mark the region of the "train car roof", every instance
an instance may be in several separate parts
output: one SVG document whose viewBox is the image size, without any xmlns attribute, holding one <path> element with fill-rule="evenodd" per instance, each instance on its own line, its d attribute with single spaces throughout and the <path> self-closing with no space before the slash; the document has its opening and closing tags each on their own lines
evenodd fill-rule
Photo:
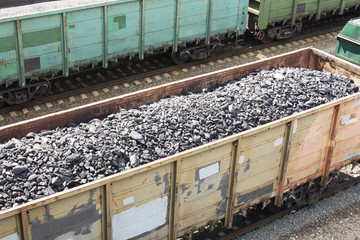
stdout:
<svg viewBox="0 0 360 240">
<path fill-rule="evenodd" d="M 123 2 L 120 0 L 60 0 L 54 1 L 43 2 L 19 6 L 9 7 L 0 8 L 0 21 L 15 20 L 21 18 L 29 18 L 33 16 L 38 16 L 50 14 L 54 13 L 60 13 L 64 11 L 69 11 L 79 9 L 90 6 L 92 7 L 101 6 L 105 3 L 111 4 L 116 3 Z"/>
</svg>

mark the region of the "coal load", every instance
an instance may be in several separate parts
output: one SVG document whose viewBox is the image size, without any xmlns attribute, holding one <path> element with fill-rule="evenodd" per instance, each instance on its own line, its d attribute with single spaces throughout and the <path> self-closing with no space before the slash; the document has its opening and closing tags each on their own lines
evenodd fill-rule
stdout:
<svg viewBox="0 0 360 240">
<path fill-rule="evenodd" d="M 4 210 L 32 200 L 36 199 L 107 176 L 207 143 L 247 130 L 342 97 L 355 93 L 358 89 L 351 80 L 341 76 L 307 69 L 282 68 L 268 71 L 257 71 L 247 76 L 212 90 L 203 89 L 201 93 L 191 93 L 181 96 L 173 96 L 136 109 L 123 110 L 102 120 L 94 119 L 87 123 L 71 124 L 67 127 L 41 131 L 39 134 L 31 133 L 21 139 L 12 139 L 0 145 L 0 209 Z"/>
</svg>

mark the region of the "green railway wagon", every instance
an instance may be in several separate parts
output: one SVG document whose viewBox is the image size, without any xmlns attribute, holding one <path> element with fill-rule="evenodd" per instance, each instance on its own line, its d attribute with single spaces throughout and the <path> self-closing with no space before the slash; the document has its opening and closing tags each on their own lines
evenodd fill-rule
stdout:
<svg viewBox="0 0 360 240">
<path fill-rule="evenodd" d="M 360 65 L 360 18 L 356 18 L 349 21 L 344 27 L 340 33 L 337 37 L 336 49 L 335 50 L 335 55 L 339 57 L 347 60 L 353 63 Z"/>
<path fill-rule="evenodd" d="M 341 15 L 348 11 L 359 9 L 360 4 L 359 0 L 250 0 L 249 5 L 249 17 L 248 21 L 249 28 L 254 34 L 256 38 L 264 42 L 270 41 L 274 39 L 282 39 L 292 37 L 297 32 L 301 31 L 303 21 L 313 19 L 318 20 L 323 17 L 337 14 Z"/>
<path fill-rule="evenodd" d="M 14 17 L 0 19 L 0 104 L 18 104 L 34 98 L 44 97 L 49 92 L 50 84 L 45 76 L 68 76 L 69 72 L 78 71 L 84 66 L 96 66 L 101 63 L 103 68 L 107 68 L 110 61 L 116 61 L 120 58 L 138 55 L 141 60 L 145 55 L 171 48 L 175 59 L 182 61 L 207 57 L 212 51 L 221 45 L 218 40 L 225 36 L 233 35 L 237 38 L 245 33 L 248 7 L 248 1 L 239 0 L 117 0 L 104 3 Z M 198 44 L 189 46 L 193 42 Z"/>
</svg>

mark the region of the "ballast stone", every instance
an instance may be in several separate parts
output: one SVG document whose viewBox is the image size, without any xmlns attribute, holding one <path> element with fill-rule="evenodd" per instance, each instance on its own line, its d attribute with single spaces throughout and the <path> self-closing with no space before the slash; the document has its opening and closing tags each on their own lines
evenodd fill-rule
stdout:
<svg viewBox="0 0 360 240">
<path fill-rule="evenodd" d="M 105 120 L 94 119 L 87 123 L 69 123 L 67 127 L 42 131 L 38 134 L 30 133 L 21 139 L 12 139 L 0 145 L 0 209 L 4 210 L 35 199 L 76 186 L 180 152 L 290 115 L 359 91 L 350 79 L 337 75 L 305 69 L 283 68 L 269 71 L 257 71 L 213 90 L 204 88 L 200 93 L 191 93 L 181 96 L 173 96 L 148 105 L 129 110 L 121 109 L 118 113 L 109 115 Z"/>
</svg>

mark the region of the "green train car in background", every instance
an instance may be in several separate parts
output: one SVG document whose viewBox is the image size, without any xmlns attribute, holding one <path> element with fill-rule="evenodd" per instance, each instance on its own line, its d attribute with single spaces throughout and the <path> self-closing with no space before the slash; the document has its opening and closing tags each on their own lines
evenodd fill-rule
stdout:
<svg viewBox="0 0 360 240">
<path fill-rule="evenodd" d="M 85 66 L 96 66 L 101 63 L 103 68 L 107 68 L 110 61 L 116 61 L 120 58 L 138 55 L 141 60 L 145 55 L 172 48 L 174 60 L 180 62 L 205 58 L 221 45 L 220 40 L 231 35 L 237 40 L 244 34 L 246 27 L 248 1 L 240 0 L 120 0 L 105 3 L 28 15 L 17 17 L 0 19 L 0 105 L 6 104 L 17 104 L 25 102 L 33 98 L 39 98 L 47 95 L 50 89 L 50 83 L 46 78 L 56 76 L 68 76 L 69 72 L 78 71 Z"/>
<path fill-rule="evenodd" d="M 44 97 L 49 93 L 51 84 L 48 80 L 56 76 L 67 76 L 73 72 L 78 72 L 85 68 L 100 66 L 107 68 L 110 62 L 123 58 L 137 56 L 142 60 L 145 54 L 153 54 L 171 49 L 174 62 L 179 63 L 208 57 L 212 52 L 222 47 L 221 41 L 225 39 L 234 39 L 235 43 L 242 42 L 246 27 L 260 40 L 264 42 L 276 39 L 288 38 L 301 30 L 303 21 L 311 19 L 317 20 L 324 16 L 342 14 L 347 11 L 359 9 L 360 0 L 228 0 L 109 0 L 109 2 L 9 18 L 0 18 L 0 107 L 5 104 L 19 104 L 34 98 Z"/>
<path fill-rule="evenodd" d="M 337 41 L 335 51 L 335 55 L 339 57 L 349 61 L 356 64 L 360 65 L 360 18 L 356 18 L 349 21 L 344 27 L 340 33 L 337 37 Z"/>
<path fill-rule="evenodd" d="M 301 31 L 303 21 L 312 20 L 318 20 L 323 17 L 335 15 L 341 15 L 348 11 L 357 10 L 360 5 L 360 0 L 250 0 L 249 5 L 249 10 L 248 29 L 254 34 L 256 38 L 264 42 L 271 41 L 275 39 L 281 39 L 288 38 Z"/>
</svg>

